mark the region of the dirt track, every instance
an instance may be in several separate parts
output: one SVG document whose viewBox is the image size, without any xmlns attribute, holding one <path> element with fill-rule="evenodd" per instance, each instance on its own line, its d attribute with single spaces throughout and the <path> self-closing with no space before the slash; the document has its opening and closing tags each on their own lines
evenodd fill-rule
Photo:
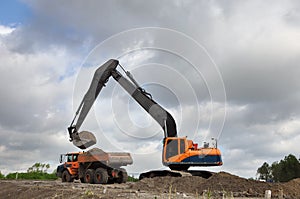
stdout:
<svg viewBox="0 0 300 199">
<path fill-rule="evenodd" d="M 263 197 L 266 190 L 272 190 L 272 198 L 278 198 L 281 189 L 282 190 L 284 198 L 300 198 L 300 179 L 296 179 L 286 183 L 268 183 L 244 179 L 224 172 L 220 172 L 215 174 L 208 179 L 194 176 L 177 178 L 173 177 L 161 177 L 146 179 L 144 179 L 136 183 L 130 182 L 123 184 L 97 185 L 83 184 L 77 181 L 73 183 L 61 183 L 59 180 L 55 181 L 39 181 L 17 180 L 0 180 L 0 194 L 1 198 L 85 198 L 157 198 L 203 198 L 203 196 L 213 196 L 209 198 L 232 198 L 249 197 L 256 198 Z"/>
</svg>

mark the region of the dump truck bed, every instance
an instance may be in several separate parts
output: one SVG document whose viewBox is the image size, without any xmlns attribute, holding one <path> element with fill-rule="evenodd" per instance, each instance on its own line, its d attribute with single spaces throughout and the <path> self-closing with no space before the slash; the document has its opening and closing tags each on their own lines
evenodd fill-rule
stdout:
<svg viewBox="0 0 300 199">
<path fill-rule="evenodd" d="M 105 152 L 101 149 L 97 148 L 94 148 L 90 150 L 79 155 L 78 157 L 78 161 L 79 163 L 94 162 L 100 162 L 108 166 L 113 167 L 117 167 L 126 166 L 133 163 L 132 157 L 131 157 L 130 153 L 122 152 Z"/>
</svg>

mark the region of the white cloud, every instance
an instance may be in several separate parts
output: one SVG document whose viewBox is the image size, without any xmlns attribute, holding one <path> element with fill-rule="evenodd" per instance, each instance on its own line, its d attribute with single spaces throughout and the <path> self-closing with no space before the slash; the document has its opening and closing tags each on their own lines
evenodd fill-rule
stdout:
<svg viewBox="0 0 300 199">
<path fill-rule="evenodd" d="M 4 36 L 9 34 L 13 32 L 13 31 L 16 29 L 8 26 L 6 26 L 0 25 L 0 35 Z"/>
<path fill-rule="evenodd" d="M 72 62 L 71 56 L 63 49 L 54 47 L 46 52 L 37 52 L 33 54 L 24 54 L 12 51 L 6 46 L 7 40 L 3 37 L 0 41 L 0 57 L 1 61 L 0 68 L 0 80 L 1 78 L 0 92 L 4 94 L 0 98 L 1 99 L 0 114 L 1 114 L 0 125 L 1 133 L 0 150 L 5 152 L 0 154 L 0 159 L 7 161 L 1 163 L 0 170 L 6 173 L 14 171 L 26 171 L 28 167 L 37 162 L 47 162 L 51 163 L 52 169 L 57 164 L 58 154 L 67 151 L 65 144 L 69 144 L 67 136 L 66 125 L 72 117 L 71 107 L 72 91 L 74 83 L 74 78 L 66 75 L 69 66 Z M 59 138 L 64 134 L 64 139 Z M 65 57 L 71 58 L 70 61 Z"/>
</svg>

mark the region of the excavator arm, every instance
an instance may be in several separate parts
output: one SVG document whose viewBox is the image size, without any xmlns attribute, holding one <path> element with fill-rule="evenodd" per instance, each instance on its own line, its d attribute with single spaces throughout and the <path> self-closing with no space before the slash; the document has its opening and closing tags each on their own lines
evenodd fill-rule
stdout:
<svg viewBox="0 0 300 199">
<path fill-rule="evenodd" d="M 86 131 L 78 132 L 82 124 L 91 108 L 99 94 L 102 89 L 105 85 L 111 75 L 111 71 L 115 69 L 118 66 L 119 62 L 111 59 L 105 63 L 95 71 L 91 84 L 88 90 L 84 96 L 69 127 L 68 128 L 69 135 L 70 137 L 70 141 L 72 141 L 74 145 L 82 149 L 88 148 L 90 146 L 96 144 L 96 140 L 95 136 L 91 133 Z"/>
<path fill-rule="evenodd" d="M 129 79 L 125 77 L 116 69 L 120 61 L 111 59 L 102 65 L 96 70 L 94 75 L 90 86 L 87 92 L 82 100 L 70 125 L 68 128 L 70 139 L 74 145 L 82 149 L 88 148 L 90 146 L 96 144 L 96 140 L 95 136 L 91 133 L 86 131 L 78 132 L 81 126 L 92 106 L 99 94 L 102 89 L 111 76 L 129 93 L 131 97 L 149 113 L 158 123 L 162 127 L 164 131 L 165 137 L 177 137 L 176 123 L 173 117 L 162 107 L 153 100 L 150 94 L 140 87 L 130 73 L 122 68 Z"/>
</svg>

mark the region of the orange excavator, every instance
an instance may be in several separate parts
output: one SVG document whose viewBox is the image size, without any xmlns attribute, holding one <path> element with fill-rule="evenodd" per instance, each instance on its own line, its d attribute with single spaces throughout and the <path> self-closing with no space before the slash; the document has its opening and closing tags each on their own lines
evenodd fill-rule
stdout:
<svg viewBox="0 0 300 199">
<path fill-rule="evenodd" d="M 111 59 L 98 68 L 95 73 L 90 86 L 81 103 L 71 124 L 68 129 L 70 140 L 76 146 L 82 149 L 88 148 L 96 143 L 96 137 L 91 133 L 86 131 L 78 132 L 80 127 L 101 90 L 108 81 L 110 77 L 113 77 L 122 88 L 127 91 L 130 96 L 140 105 L 144 108 L 144 110 L 154 118 L 162 128 L 164 132 L 162 160 L 163 165 L 167 166 L 172 170 L 185 171 L 192 166 L 221 166 L 222 164 L 221 152 L 217 147 L 217 141 L 212 147 L 205 143 L 203 147 L 198 147 L 198 145 L 191 140 L 189 140 L 185 137 L 178 137 L 177 132 L 176 123 L 172 115 L 155 101 L 152 98 L 151 94 L 147 93 L 137 82 L 133 77 L 129 71 L 127 71 L 120 65 L 118 60 Z M 121 74 L 117 69 L 119 65 L 126 77 Z M 156 175 L 152 173 L 147 173 L 150 175 Z M 78 120 L 76 119 L 79 114 Z"/>
</svg>

